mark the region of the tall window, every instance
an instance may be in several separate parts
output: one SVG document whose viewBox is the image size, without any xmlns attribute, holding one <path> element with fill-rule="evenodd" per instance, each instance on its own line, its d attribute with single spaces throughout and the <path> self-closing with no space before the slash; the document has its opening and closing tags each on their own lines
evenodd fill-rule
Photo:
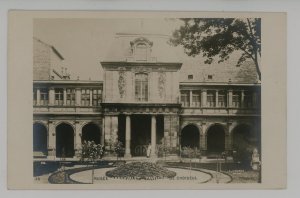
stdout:
<svg viewBox="0 0 300 198">
<path fill-rule="evenodd" d="M 33 89 L 33 105 L 37 105 L 37 89 Z"/>
<path fill-rule="evenodd" d="M 84 106 L 89 106 L 90 102 L 90 90 L 88 89 L 82 89 L 81 92 L 81 105 Z"/>
<path fill-rule="evenodd" d="M 249 108 L 253 107 L 253 97 L 251 92 L 247 91 L 245 91 L 244 94 L 244 106 L 245 108 Z"/>
<path fill-rule="evenodd" d="M 146 74 L 136 74 L 135 77 L 135 95 L 136 101 L 148 101 L 148 75 Z"/>
<path fill-rule="evenodd" d="M 94 89 L 93 92 L 92 96 L 92 100 L 93 106 L 100 106 L 102 99 L 102 93 L 100 89 Z"/>
<path fill-rule="evenodd" d="M 62 88 L 59 88 L 55 89 L 55 105 L 63 105 L 63 89 Z"/>
<path fill-rule="evenodd" d="M 193 91 L 192 96 L 192 104 L 193 102 L 192 106 L 196 107 L 200 107 L 200 92 L 198 91 Z"/>
<path fill-rule="evenodd" d="M 189 105 L 189 91 L 181 91 L 181 102 L 183 107 L 188 107 Z"/>
<path fill-rule="evenodd" d="M 44 89 L 40 89 L 40 105 L 43 106 L 48 105 L 48 99 L 49 101 L 48 96 L 48 89 L 42 88 Z"/>
<path fill-rule="evenodd" d="M 215 98 L 216 100 L 215 95 L 215 91 L 211 90 L 208 90 L 207 93 L 207 103 L 208 107 L 215 107 Z"/>
<path fill-rule="evenodd" d="M 137 61 L 146 61 L 147 59 L 147 45 L 144 43 L 140 43 L 136 45 L 135 53 L 135 57 Z"/>
<path fill-rule="evenodd" d="M 75 89 L 67 89 L 66 91 L 66 95 L 67 99 L 66 97 L 66 102 L 68 106 L 74 106 L 75 104 Z"/>
<path fill-rule="evenodd" d="M 232 103 L 233 107 L 240 107 L 241 106 L 240 103 L 241 99 L 241 95 L 240 91 L 234 91 L 232 97 Z"/>
<path fill-rule="evenodd" d="M 222 90 L 223 91 L 219 91 L 218 94 L 218 107 L 226 107 L 227 103 L 227 98 L 226 91 Z"/>
</svg>

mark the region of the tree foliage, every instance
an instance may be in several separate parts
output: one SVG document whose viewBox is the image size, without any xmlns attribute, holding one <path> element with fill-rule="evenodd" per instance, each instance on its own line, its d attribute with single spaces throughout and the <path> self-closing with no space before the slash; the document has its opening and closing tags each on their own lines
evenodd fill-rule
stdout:
<svg viewBox="0 0 300 198">
<path fill-rule="evenodd" d="M 171 44 L 176 45 L 182 45 L 185 50 L 185 53 L 190 56 L 194 56 L 200 54 L 206 58 L 205 63 L 211 64 L 217 56 L 218 59 L 218 64 L 228 59 L 234 51 L 241 51 L 241 55 L 237 62 L 237 66 L 239 66 L 248 59 L 252 59 L 254 61 L 259 79 L 261 79 L 259 60 L 261 56 L 261 18 L 185 18 L 181 20 L 185 23 L 174 31 L 171 40 Z"/>
</svg>

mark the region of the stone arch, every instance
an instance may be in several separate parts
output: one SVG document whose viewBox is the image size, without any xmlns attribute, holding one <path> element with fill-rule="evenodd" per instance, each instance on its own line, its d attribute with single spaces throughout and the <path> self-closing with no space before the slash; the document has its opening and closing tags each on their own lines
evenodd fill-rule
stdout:
<svg viewBox="0 0 300 198">
<path fill-rule="evenodd" d="M 199 127 L 196 124 L 190 123 L 184 126 L 181 131 L 181 146 L 183 147 L 200 148 L 200 131 Z"/>
<path fill-rule="evenodd" d="M 225 128 L 222 124 L 217 123 L 210 125 L 207 129 L 206 133 L 207 139 L 207 152 L 210 153 L 214 153 L 219 154 L 224 151 L 225 151 L 225 140 L 226 132 Z"/>
<path fill-rule="evenodd" d="M 101 128 L 97 123 L 93 122 L 88 122 L 84 124 L 81 129 L 81 141 L 93 141 L 97 144 L 100 144 L 101 142 L 100 137 L 101 139 Z"/>
<path fill-rule="evenodd" d="M 45 124 L 41 122 L 34 122 L 33 125 L 33 148 L 34 156 L 36 157 L 40 157 L 47 156 L 48 152 L 48 130 Z"/>
<path fill-rule="evenodd" d="M 67 120 L 61 120 L 59 121 L 55 121 L 54 124 L 55 128 L 60 125 L 62 124 L 66 124 L 71 126 L 74 132 L 76 131 L 75 127 L 74 122 Z"/>
<path fill-rule="evenodd" d="M 74 157 L 75 152 L 74 149 L 74 128 L 71 124 L 64 122 L 59 123 L 61 124 L 56 125 L 56 155 L 57 157 L 68 158 Z"/>
</svg>

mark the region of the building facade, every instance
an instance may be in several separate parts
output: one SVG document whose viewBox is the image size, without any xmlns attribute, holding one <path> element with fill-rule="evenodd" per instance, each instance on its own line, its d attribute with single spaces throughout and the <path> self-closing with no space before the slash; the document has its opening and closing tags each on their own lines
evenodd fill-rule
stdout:
<svg viewBox="0 0 300 198">
<path fill-rule="evenodd" d="M 183 147 L 190 147 L 200 151 L 203 155 L 210 156 L 225 151 L 229 152 L 243 146 L 251 146 L 260 149 L 261 120 L 260 101 L 260 83 L 254 78 L 241 77 L 241 70 L 236 77 L 231 71 L 217 74 L 214 70 L 207 73 L 205 69 L 197 69 L 191 72 L 183 72 L 188 62 L 180 61 L 167 43 L 167 37 L 163 35 L 137 34 L 116 34 L 112 49 L 105 60 L 100 60 L 100 64 L 103 69 L 103 81 L 93 81 L 71 80 L 65 69 L 60 72 L 51 65 L 57 65 L 64 59 L 55 48 L 46 44 L 34 38 L 34 70 L 33 93 L 33 143 L 34 157 L 58 160 L 62 158 L 76 158 L 76 154 L 84 140 L 92 140 L 99 144 L 103 144 L 108 152 L 116 141 L 123 142 L 125 149 L 124 157 L 145 156 L 147 145 L 151 145 L 151 157 L 157 157 L 159 145 L 163 145 L 169 149 L 170 153 L 179 153 Z M 243 75 L 250 72 L 242 71 Z M 248 68 L 249 64 L 241 67 Z"/>
</svg>

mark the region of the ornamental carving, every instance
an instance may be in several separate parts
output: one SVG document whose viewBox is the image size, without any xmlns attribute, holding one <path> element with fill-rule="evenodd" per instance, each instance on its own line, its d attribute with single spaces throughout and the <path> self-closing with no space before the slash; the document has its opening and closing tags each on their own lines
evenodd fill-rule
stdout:
<svg viewBox="0 0 300 198">
<path fill-rule="evenodd" d="M 165 72 L 161 72 L 159 73 L 158 82 L 158 89 L 160 98 L 164 98 L 165 96 L 165 90 L 166 78 L 166 74 Z"/>
<path fill-rule="evenodd" d="M 119 90 L 120 98 L 123 98 L 125 95 L 126 89 L 125 91 L 126 84 L 126 80 L 125 82 L 126 76 L 124 75 L 126 75 L 125 71 L 122 70 L 120 71 L 119 72 L 118 86 Z"/>
<path fill-rule="evenodd" d="M 151 68 L 142 66 L 138 66 L 136 67 L 132 67 L 132 72 L 137 73 L 142 73 L 140 72 L 145 73 L 149 73 L 153 70 Z"/>
</svg>

